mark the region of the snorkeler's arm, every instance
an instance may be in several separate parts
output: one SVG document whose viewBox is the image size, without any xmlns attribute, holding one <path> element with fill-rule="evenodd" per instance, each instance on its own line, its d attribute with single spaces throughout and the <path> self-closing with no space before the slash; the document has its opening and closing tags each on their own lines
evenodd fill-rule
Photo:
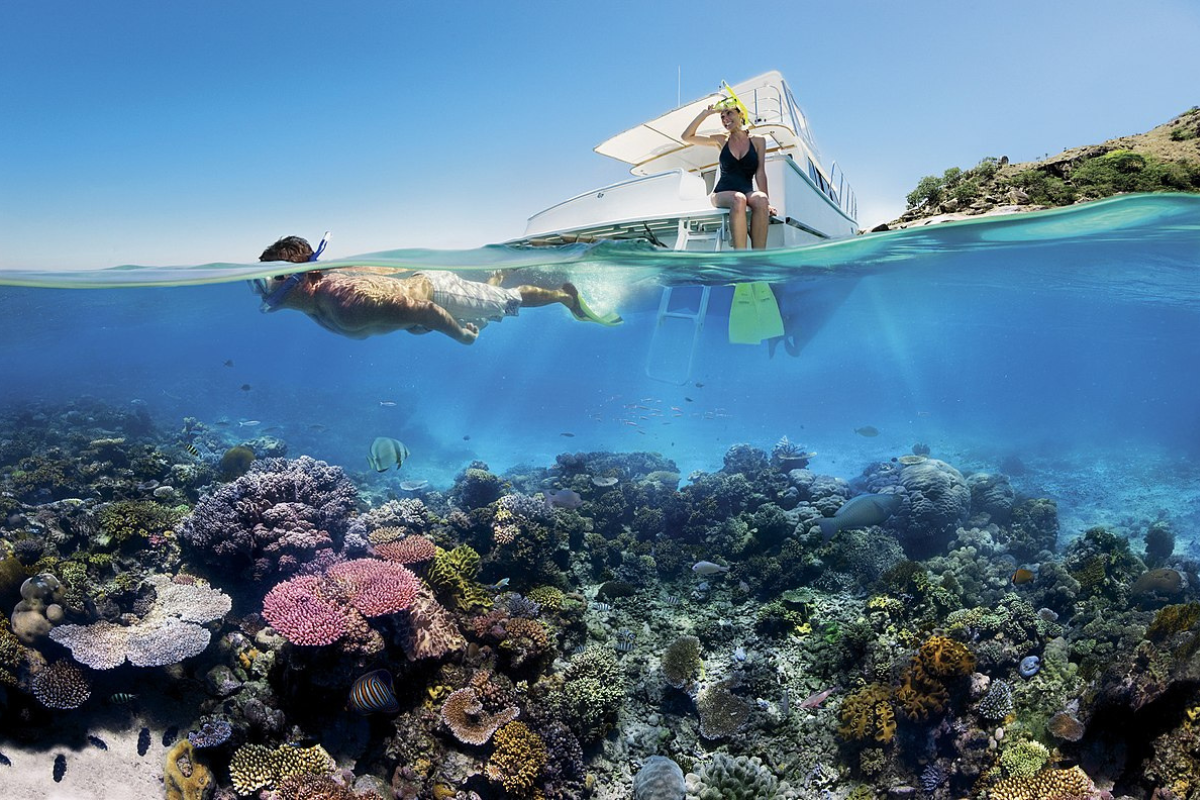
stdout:
<svg viewBox="0 0 1200 800">
<path fill-rule="evenodd" d="M 698 135 L 697 130 L 702 121 L 717 110 L 711 105 L 699 113 L 682 134 L 681 138 L 685 143 L 695 145 L 724 146 L 724 135 Z"/>
</svg>

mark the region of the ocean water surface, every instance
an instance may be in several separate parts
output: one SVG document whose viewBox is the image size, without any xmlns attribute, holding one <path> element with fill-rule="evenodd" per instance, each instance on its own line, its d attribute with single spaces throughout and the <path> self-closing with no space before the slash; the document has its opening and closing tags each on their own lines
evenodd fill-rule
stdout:
<svg viewBox="0 0 1200 800">
<path fill-rule="evenodd" d="M 735 469 L 750 447 L 769 457 L 783 436 L 810 455 L 808 471 L 865 491 L 861 477 L 919 452 L 969 475 L 1003 474 L 1020 498 L 1050 498 L 1057 504 L 1059 549 L 1098 525 L 1129 540 L 1139 554 L 1154 523 L 1170 525 L 1176 560 L 1200 557 L 1200 197 L 1142 194 L 1055 211 L 914 228 L 813 247 L 756 253 L 665 253 L 634 243 L 443 252 L 408 250 L 322 260 L 325 268 L 362 263 L 478 273 L 500 268 L 520 270 L 523 280 L 552 286 L 570 279 L 597 309 L 618 311 L 626 322 L 611 328 L 574 321 L 560 306 L 528 310 L 484 329 L 471 347 L 442 336 L 399 333 L 357 341 L 334 336 L 297 311 L 262 313 L 245 280 L 264 274 L 261 264 L 129 267 L 98 271 L 0 272 L 0 410 L 7 453 L 24 456 L 13 443 L 30 427 L 50 432 L 107 408 L 148 419 L 146 437 L 177 458 L 214 464 L 236 444 L 291 460 L 305 454 L 342 469 L 370 506 L 434 491 L 449 495 L 468 466 L 507 476 L 528 495 L 576 486 L 561 479 L 565 463 L 620 463 L 632 453 L 654 453 L 673 466 L 681 486 Z M 558 588 L 594 602 L 596 585 L 619 578 L 656 598 L 692 598 L 669 631 L 648 619 L 590 620 L 591 640 L 628 624 L 647 648 L 641 671 L 655 674 L 674 634 L 699 633 L 710 673 L 719 676 L 766 656 L 753 616 L 779 592 L 737 569 L 752 553 L 715 534 L 688 539 L 686 557 L 733 568 L 704 582 L 688 570 L 659 576 L 618 566 L 564 568 Z M 620 712 L 621 727 L 589 742 L 579 731 L 595 797 L 626 797 L 641 761 L 660 753 L 698 770 L 711 752 L 755 756 L 737 742 L 696 735 L 692 701 L 659 686 Z M 731 283 L 771 283 L 795 346 L 731 345 L 728 335 Z M 819 763 L 800 756 L 770 765 L 803 797 L 822 795 L 795 789 L 841 757 L 841 778 L 820 784 L 830 797 L 845 797 L 857 785 L 918 778 L 920 757 L 888 750 L 899 772 L 863 772 L 857 755 L 830 745 Z M 779 721 L 780 694 L 770 696 L 760 677 L 732 690 L 754 709 L 747 741 L 760 751 L 817 735 Z M 828 666 L 808 675 L 772 668 L 795 703 L 828 684 L 842 687 L 812 724 L 838 729 L 838 704 L 863 676 Z M 394 786 L 409 780 L 421 798 L 438 782 L 480 797 L 534 797 L 526 790 L 456 775 L 397 778 L 405 756 L 390 753 L 383 778 Z M 708 286 L 710 311 L 703 321 L 658 318 L 664 285 L 686 306 Z M 26 496 L 11 513 L 3 534 L 10 543 L 33 536 L 36 507 L 61 498 Z M 737 636 L 712 633 L 702 604 L 750 602 Z M 399 470 L 376 473 L 366 459 L 376 437 L 400 439 L 411 453 Z M 482 550 L 488 583 L 509 577 L 516 592 L 550 581 L 544 573 L 524 581 L 517 567 Z M 978 548 L 1003 576 L 1037 556 Z M 977 776 L 956 774 L 950 766 L 930 794 L 969 790 Z M 1141 764 L 1090 776 L 1145 787 Z M 50 776 L 52 742 L 16 766 Z M 591 641 L 577 631 L 559 642 L 561 659 L 581 651 Z M 81 442 L 43 433 L 46 446 L 69 458 Z M 884 590 L 865 584 L 829 586 L 861 601 Z M 991 678 L 1017 681 L 1014 661 L 995 659 Z M 262 592 L 245 607 L 230 578 L 236 616 L 258 612 Z M 273 744 L 288 732 L 251 730 L 242 739 Z M 965 607 L 999 598 L 1000 585 L 962 600 Z M 676 747 L 643 734 L 648 728 L 675 730 Z M 662 540 L 683 535 L 667 528 L 644 551 L 661 558 Z M 354 664 L 402 670 L 384 654 Z M 537 676 L 501 660 L 513 681 Z M 123 690 L 111 671 L 98 677 L 111 693 Z M 1027 738 L 1056 743 L 1032 723 Z M 355 669 L 339 662 L 345 692 Z M 39 646 L 52 661 L 63 653 L 44 642 Z M 428 668 L 409 679 L 437 683 Z M 21 467 L 0 463 L 6 481 Z M 219 782 L 230 758 L 216 757 Z M 899 641 L 915 646 L 928 629 Z M 184 731 L 199 717 L 176 719 Z M 623 482 L 633 469 L 611 470 Z M 1088 762 L 1077 753 L 1061 765 Z"/>
</svg>

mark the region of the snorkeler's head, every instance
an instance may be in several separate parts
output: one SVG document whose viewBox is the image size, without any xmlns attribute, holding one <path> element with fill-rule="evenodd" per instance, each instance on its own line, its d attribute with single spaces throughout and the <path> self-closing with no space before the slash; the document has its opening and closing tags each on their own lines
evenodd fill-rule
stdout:
<svg viewBox="0 0 1200 800">
<path fill-rule="evenodd" d="M 298 236 L 288 236 L 280 239 L 262 252 L 259 260 L 264 262 L 271 261 L 285 261 L 295 263 L 306 263 L 310 261 L 314 252 L 308 241 Z"/>
</svg>

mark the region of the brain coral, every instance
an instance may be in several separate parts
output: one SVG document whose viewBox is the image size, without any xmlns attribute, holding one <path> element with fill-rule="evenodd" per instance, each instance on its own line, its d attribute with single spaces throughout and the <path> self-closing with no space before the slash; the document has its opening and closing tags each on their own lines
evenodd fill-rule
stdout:
<svg viewBox="0 0 1200 800">
<path fill-rule="evenodd" d="M 651 756 L 645 760 L 633 783 L 634 800 L 683 800 L 687 789 L 682 769 L 671 759 L 661 756 Z"/>
<path fill-rule="evenodd" d="M 735 758 L 727 754 L 718 752 L 695 773 L 687 775 L 687 800 L 783 800 L 792 795 L 790 787 L 786 783 L 782 784 L 770 770 L 756 757 L 739 756 Z"/>
<path fill-rule="evenodd" d="M 971 495 L 971 503 L 970 510 L 972 515 L 983 513 L 989 514 L 989 521 L 1001 525 L 1007 524 L 1011 516 L 1013 506 L 1016 499 L 1016 494 L 1007 476 L 1001 474 L 975 473 L 968 478 Z"/>
<path fill-rule="evenodd" d="M 912 558 L 923 558 L 940 553 L 953 540 L 957 527 L 966 521 L 970 511 L 971 491 L 961 473 L 949 464 L 936 459 L 927 459 L 919 463 L 906 465 L 897 470 L 892 464 L 878 464 L 865 474 L 867 488 L 872 492 L 893 491 L 898 487 L 905 500 L 900 510 L 887 521 L 885 527 L 896 532 L 906 553 Z"/>
</svg>

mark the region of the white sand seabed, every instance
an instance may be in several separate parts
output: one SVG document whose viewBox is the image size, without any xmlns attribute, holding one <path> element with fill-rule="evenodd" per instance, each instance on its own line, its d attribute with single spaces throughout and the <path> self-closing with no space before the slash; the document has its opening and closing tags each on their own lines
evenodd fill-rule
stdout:
<svg viewBox="0 0 1200 800">
<path fill-rule="evenodd" d="M 146 702 L 140 697 L 127 706 L 105 706 L 100 698 L 94 696 L 78 710 L 55 711 L 55 719 L 49 731 L 32 744 L 24 744 L 13 739 L 10 731 L 0 731 L 0 750 L 11 762 L 11 766 L 0 766 L 0 797 L 24 800 L 148 800 L 164 797 L 163 774 L 167 748 L 163 744 L 163 731 L 171 725 L 180 725 L 180 736 L 186 735 L 186 726 L 194 712 L 171 706 L 172 701 L 151 700 Z M 150 728 L 151 746 L 143 757 L 138 755 L 137 743 L 142 727 Z M 61 783 L 53 781 L 53 764 L 59 753 L 66 757 L 66 771 Z M 103 750 L 87 740 L 89 733 L 106 742 L 107 750 Z"/>
</svg>

